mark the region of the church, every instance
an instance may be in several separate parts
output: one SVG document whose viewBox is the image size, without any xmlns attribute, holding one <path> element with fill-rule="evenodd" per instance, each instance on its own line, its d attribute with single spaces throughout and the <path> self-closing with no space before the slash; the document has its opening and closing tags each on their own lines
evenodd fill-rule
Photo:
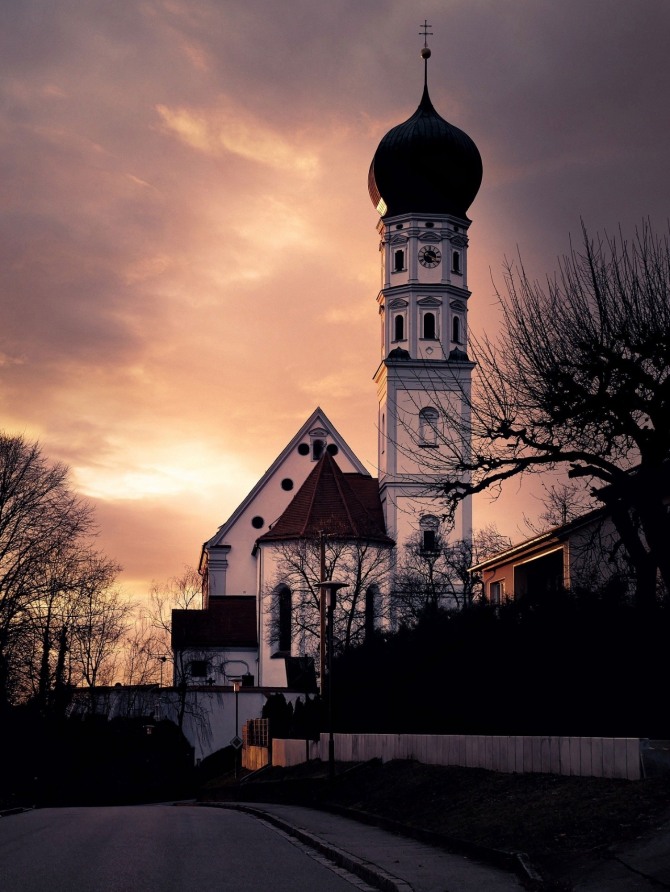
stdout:
<svg viewBox="0 0 670 892">
<path fill-rule="evenodd" d="M 460 449 L 468 448 L 468 402 L 473 364 L 467 356 L 469 210 L 482 182 L 482 161 L 472 138 L 439 116 L 428 94 L 428 46 L 423 46 L 424 90 L 414 115 L 385 134 L 371 160 L 368 181 L 369 194 L 379 216 L 380 289 L 377 296 L 382 346 L 375 369 L 375 349 L 371 344 L 370 361 L 378 397 L 378 478 L 373 478 L 322 409 L 316 408 L 240 505 L 203 546 L 199 567 L 203 582 L 203 609 L 173 611 L 172 643 L 175 654 L 175 684 L 223 686 L 238 682 L 247 687 L 293 691 L 314 691 L 320 636 L 319 581 L 337 579 L 347 584 L 337 593 L 335 636 L 340 647 L 361 643 L 375 627 L 393 627 L 393 580 L 399 552 L 410 539 L 430 548 L 440 524 L 432 486 L 437 477 L 435 455 L 449 443 Z M 471 505 L 463 501 L 449 536 L 467 541 L 472 535 Z"/>
</svg>

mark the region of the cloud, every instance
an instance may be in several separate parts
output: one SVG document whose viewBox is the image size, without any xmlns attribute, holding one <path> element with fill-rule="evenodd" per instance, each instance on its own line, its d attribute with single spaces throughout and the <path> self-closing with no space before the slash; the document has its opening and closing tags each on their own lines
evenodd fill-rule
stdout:
<svg viewBox="0 0 670 892">
<path fill-rule="evenodd" d="M 156 109 L 167 131 L 171 132 L 193 149 L 217 157 L 229 152 L 251 161 L 282 171 L 288 171 L 305 176 L 315 176 L 319 170 L 318 158 L 312 153 L 298 151 L 296 144 L 279 132 L 269 129 L 239 108 L 223 102 L 216 110 L 192 110 L 183 108 L 173 109 L 160 105 Z"/>
</svg>

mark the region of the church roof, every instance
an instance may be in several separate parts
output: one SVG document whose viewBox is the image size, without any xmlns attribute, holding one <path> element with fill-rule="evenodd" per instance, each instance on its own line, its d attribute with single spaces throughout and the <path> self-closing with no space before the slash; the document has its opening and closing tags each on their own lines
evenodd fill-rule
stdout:
<svg viewBox="0 0 670 892">
<path fill-rule="evenodd" d="M 219 598 L 210 598 L 208 610 L 185 610 L 181 609 L 172 611 L 172 649 L 219 647 L 256 647 L 258 643 L 256 620 L 256 600 L 254 596 L 232 595 Z"/>
<path fill-rule="evenodd" d="M 343 473 L 330 453 L 326 451 L 285 510 L 269 531 L 259 538 L 259 542 L 264 542 L 317 537 L 322 532 L 340 539 L 374 541 L 381 544 L 394 545 L 393 541 L 386 533 L 383 512 L 379 496 L 378 481 L 370 476 L 354 473 Z"/>
</svg>

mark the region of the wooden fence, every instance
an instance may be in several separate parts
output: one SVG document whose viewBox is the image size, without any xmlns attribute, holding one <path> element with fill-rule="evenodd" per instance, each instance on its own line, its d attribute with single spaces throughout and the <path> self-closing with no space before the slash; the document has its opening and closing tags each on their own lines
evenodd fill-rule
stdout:
<svg viewBox="0 0 670 892">
<path fill-rule="evenodd" d="M 243 736 L 242 767 L 253 771 L 265 767 L 270 761 L 269 736 L 269 719 L 253 719 L 246 722 L 243 728 Z"/>
<path fill-rule="evenodd" d="M 641 774 L 640 740 L 636 738 L 535 737 L 519 736 L 357 734 L 334 734 L 335 756 L 337 761 L 354 762 L 378 758 L 385 762 L 394 759 L 413 759 L 426 764 L 461 766 L 513 773 L 542 773 L 640 780 Z M 320 741 L 307 744 L 302 740 L 272 740 L 272 764 L 288 766 L 305 762 L 306 758 L 328 760 L 328 736 L 323 734 Z"/>
</svg>

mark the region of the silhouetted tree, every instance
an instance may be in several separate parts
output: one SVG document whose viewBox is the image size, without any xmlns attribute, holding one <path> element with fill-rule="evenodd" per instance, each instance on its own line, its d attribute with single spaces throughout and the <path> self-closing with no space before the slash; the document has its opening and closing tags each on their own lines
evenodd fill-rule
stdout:
<svg viewBox="0 0 670 892">
<path fill-rule="evenodd" d="M 81 675 L 72 675 L 71 649 L 80 628 L 87 593 L 102 597 L 119 568 L 91 547 L 91 540 L 96 531 L 91 506 L 78 497 L 71 487 L 66 466 L 48 461 L 37 444 L 20 437 L 0 433 L 0 704 L 36 697 L 41 708 L 45 709 L 55 686 L 78 681 Z"/>
<path fill-rule="evenodd" d="M 475 563 L 511 545 L 509 538 L 501 534 L 493 524 L 474 532 L 472 539 L 450 541 L 444 532 L 442 523 L 433 531 L 428 544 L 422 533 L 418 533 L 407 542 L 400 555 L 395 574 L 392 598 L 395 622 L 401 624 L 413 624 L 423 615 L 439 609 L 448 610 L 462 610 L 471 606 L 481 595 L 481 579 L 469 571 Z"/>
<path fill-rule="evenodd" d="M 438 449 L 431 457 L 434 469 L 443 475 L 439 490 L 452 512 L 460 500 L 523 474 L 565 468 L 570 478 L 585 481 L 594 504 L 606 506 L 636 574 L 638 602 L 654 603 L 657 573 L 670 591 L 670 516 L 667 505 L 670 446 L 670 241 L 656 235 L 646 221 L 629 242 L 622 235 L 592 239 L 583 228 L 583 245 L 561 259 L 558 274 L 542 286 L 528 277 L 521 261 L 506 265 L 504 293 L 498 295 L 503 320 L 498 337 L 473 340 L 473 358 L 477 363 L 471 398 L 463 394 L 471 416 L 472 447 L 466 449 L 460 436 L 450 436 L 448 423 Z"/>
<path fill-rule="evenodd" d="M 334 618 L 334 653 L 341 653 L 364 641 L 387 615 L 387 601 L 385 595 L 388 589 L 390 565 L 390 548 L 373 541 L 338 539 L 334 536 L 326 536 L 324 541 L 325 561 L 325 579 L 335 579 L 348 584 L 338 592 Z M 321 545 L 319 537 L 273 543 L 276 574 L 268 594 L 270 617 L 268 626 L 270 639 L 284 650 L 290 650 L 292 645 L 300 654 L 314 657 L 318 656 L 320 637 L 320 611 Z"/>
</svg>

